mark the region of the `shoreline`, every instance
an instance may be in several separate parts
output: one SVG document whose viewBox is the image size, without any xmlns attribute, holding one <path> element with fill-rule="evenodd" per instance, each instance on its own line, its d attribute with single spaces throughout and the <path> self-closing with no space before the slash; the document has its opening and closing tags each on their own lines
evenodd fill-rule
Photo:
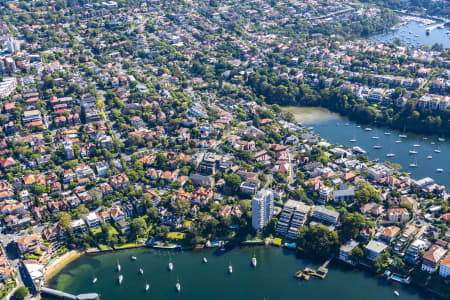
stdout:
<svg viewBox="0 0 450 300">
<path fill-rule="evenodd" d="M 101 255 L 124 250 L 135 250 L 146 247 L 134 247 L 130 248 L 125 248 L 114 250 L 100 251 L 92 253 L 89 253 L 85 251 L 73 250 L 54 260 L 50 263 L 48 268 L 46 268 L 44 277 L 46 285 L 54 277 L 59 274 L 61 270 L 65 268 L 69 264 L 85 255 Z M 341 261 L 338 259 L 333 263 L 338 267 L 350 268 L 359 272 L 368 271 L 373 279 L 382 278 L 387 281 L 392 281 L 387 279 L 381 274 L 374 272 L 373 270 L 362 265 L 353 266 Z M 404 286 L 409 286 L 419 291 L 424 291 L 440 298 L 445 299 L 445 296 L 438 292 L 429 288 L 413 283 Z M 252 244 L 240 244 L 241 247 L 272 247 L 290 250 L 297 252 L 297 250 L 289 248 L 277 246 L 273 244 L 268 245 Z M 208 250 L 212 251 L 216 248 L 204 248 L 198 249 L 194 247 L 192 248 L 183 248 L 183 251 Z M 161 250 L 174 250 L 172 249 L 158 249 Z M 305 258 L 309 261 L 312 261 L 308 258 Z"/>
<path fill-rule="evenodd" d="M 86 253 L 83 251 L 76 250 L 72 250 L 52 260 L 45 268 L 44 278 L 46 283 L 50 280 L 56 275 L 65 267 L 70 263 L 76 260 Z"/>
</svg>

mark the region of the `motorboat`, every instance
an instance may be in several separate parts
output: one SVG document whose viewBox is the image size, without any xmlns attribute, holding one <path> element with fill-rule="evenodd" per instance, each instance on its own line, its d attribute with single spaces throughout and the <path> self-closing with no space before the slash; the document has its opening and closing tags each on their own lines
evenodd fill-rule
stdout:
<svg viewBox="0 0 450 300">
<path fill-rule="evenodd" d="M 123 280 L 123 276 L 121 273 L 118 278 L 118 282 L 120 286 L 121 285 Z"/>
<path fill-rule="evenodd" d="M 380 138 L 377 136 L 373 136 L 372 139 L 377 140 Z"/>
<path fill-rule="evenodd" d="M 233 269 L 231 263 L 230 263 L 228 267 L 228 272 L 230 275 L 233 271 Z"/>
<path fill-rule="evenodd" d="M 120 272 L 121 270 L 121 264 L 120 266 L 119 261 L 117 261 L 117 271 Z"/>
<path fill-rule="evenodd" d="M 358 141 L 354 138 L 353 138 L 349 141 L 353 143 L 357 142 Z"/>
<path fill-rule="evenodd" d="M 441 153 L 441 150 L 439 149 L 435 149 L 434 152 L 437 153 Z"/>
<path fill-rule="evenodd" d="M 206 257 L 203 257 L 203 263 L 207 263 L 208 261 Z"/>
<path fill-rule="evenodd" d="M 141 268 L 140 267 L 139 272 L 142 276 L 144 274 L 144 270 Z"/>
<path fill-rule="evenodd" d="M 410 150 L 409 153 L 410 154 L 414 155 L 417 154 L 418 154 L 418 152 L 414 150 Z"/>
<path fill-rule="evenodd" d="M 376 149 L 380 149 L 383 147 L 380 145 L 374 145 L 373 148 Z"/>
<path fill-rule="evenodd" d="M 447 141 L 444 139 L 446 138 L 438 138 L 438 141 L 443 142 Z"/>
<path fill-rule="evenodd" d="M 428 158 L 426 159 L 430 159 L 434 158 L 430 155 L 426 157 Z"/>
<path fill-rule="evenodd" d="M 94 279 L 93 277 L 92 283 L 95 284 L 98 280 L 98 279 L 96 276 Z"/>
<path fill-rule="evenodd" d="M 386 132 L 383 134 L 387 135 L 391 135 L 391 132 Z"/>
<path fill-rule="evenodd" d="M 173 264 L 174 263 L 170 262 L 169 261 L 168 266 L 169 271 L 172 271 L 173 269 Z"/>
<path fill-rule="evenodd" d="M 388 153 L 387 155 L 386 153 L 386 157 L 394 157 L 397 155 L 393 153 Z"/>
<path fill-rule="evenodd" d="M 440 168 L 437 168 L 436 171 L 440 173 L 444 172 L 444 169 Z"/>
<path fill-rule="evenodd" d="M 135 256 L 131 256 L 131 260 L 137 260 L 137 257 Z"/>
<path fill-rule="evenodd" d="M 151 286 L 147 283 L 149 282 L 146 282 L 145 289 L 145 291 L 148 291 L 150 287 Z"/>
<path fill-rule="evenodd" d="M 402 134 L 398 136 L 401 138 L 407 138 L 407 135 Z"/>
<path fill-rule="evenodd" d="M 396 140 L 395 143 L 398 143 L 396 144 L 401 143 L 403 142 L 400 140 Z"/>
<path fill-rule="evenodd" d="M 414 144 L 413 147 L 421 147 L 421 145 L 419 144 Z"/>
<path fill-rule="evenodd" d="M 374 129 L 368 127 L 363 130 L 367 131 L 372 131 Z"/>
<path fill-rule="evenodd" d="M 400 295 L 398 291 L 396 290 L 395 289 L 394 294 L 398 297 Z"/>
</svg>

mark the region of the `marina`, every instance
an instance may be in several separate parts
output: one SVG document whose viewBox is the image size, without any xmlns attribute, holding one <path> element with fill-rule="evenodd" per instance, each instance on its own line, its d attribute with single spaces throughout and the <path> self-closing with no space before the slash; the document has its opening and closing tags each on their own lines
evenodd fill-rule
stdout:
<svg viewBox="0 0 450 300">
<path fill-rule="evenodd" d="M 442 25 L 442 22 L 437 22 L 433 20 L 405 16 L 407 17 L 403 17 L 403 21 L 399 27 L 395 27 L 390 31 L 372 36 L 370 39 L 375 41 L 392 42 L 397 38 L 401 40 L 404 45 L 409 46 L 415 46 L 417 47 L 426 44 L 430 46 L 434 45 L 436 43 L 442 44 L 444 48 L 450 48 L 450 35 L 448 35 L 450 27 Z"/>
<path fill-rule="evenodd" d="M 397 290 L 404 299 L 415 300 L 433 299 L 428 295 L 421 295 L 413 288 L 394 281 L 375 277 L 371 274 L 341 265 L 334 260 L 326 267 L 328 271 L 325 280 L 310 275 L 310 279 L 302 281 L 293 276 L 299 270 L 312 269 L 317 275 L 321 265 L 316 265 L 305 259 L 296 257 L 295 251 L 271 246 L 257 246 L 253 247 L 236 248 L 219 255 L 212 250 L 189 251 L 176 253 L 149 249 L 136 249 L 91 256 L 84 256 L 68 265 L 48 283 L 49 287 L 73 294 L 94 292 L 100 294 L 101 299 L 113 300 L 126 299 L 141 299 L 149 297 L 168 300 L 177 299 L 196 299 L 200 300 L 215 299 L 219 300 L 234 299 L 238 300 L 253 299 L 279 299 L 283 298 L 310 299 L 335 299 L 358 300 L 364 295 L 364 300 L 397 299 L 393 292 Z M 113 283 L 118 277 L 111 271 L 118 257 L 122 263 L 122 271 L 125 278 L 121 286 Z M 146 272 L 143 276 L 136 274 L 136 264 L 125 258 L 131 254 L 136 255 Z M 166 272 L 169 253 L 176 267 L 173 272 Z M 94 272 L 100 279 L 96 285 L 92 285 L 89 280 Z M 249 260 L 254 254 L 258 261 L 257 268 L 253 268 Z M 232 261 L 233 271 L 232 275 L 227 275 L 227 267 Z M 202 258 L 208 256 L 208 264 L 202 264 Z M 152 285 L 147 292 L 144 288 L 148 282 Z M 176 283 L 180 283 L 180 293 L 176 287 Z M 54 299 L 44 296 L 44 300 Z"/>
<path fill-rule="evenodd" d="M 426 177 L 431 177 L 438 183 L 450 186 L 450 178 L 449 174 L 450 166 L 450 142 L 441 137 L 421 135 L 390 130 L 391 135 L 385 135 L 386 128 L 380 127 L 373 127 L 371 132 L 364 131 L 364 127 L 341 116 L 322 108 L 300 107 L 285 107 L 284 110 L 292 112 L 298 121 L 302 122 L 305 126 L 310 127 L 318 134 L 332 144 L 344 145 L 351 148 L 358 153 L 366 154 L 370 160 L 387 161 L 400 164 L 403 168 L 399 170 L 410 174 L 413 179 L 420 179 Z M 335 127 L 335 123 L 349 123 L 348 126 Z M 373 140 L 371 136 L 378 136 L 379 140 Z M 349 142 L 352 138 L 357 139 L 356 143 Z M 374 146 L 380 146 L 384 147 L 375 150 Z M 438 168 L 443 169 L 442 173 L 437 171 Z"/>
</svg>

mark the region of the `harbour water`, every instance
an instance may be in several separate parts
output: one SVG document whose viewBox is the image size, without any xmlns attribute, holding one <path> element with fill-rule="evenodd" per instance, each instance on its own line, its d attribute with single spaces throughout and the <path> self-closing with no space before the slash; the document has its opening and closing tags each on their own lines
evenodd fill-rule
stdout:
<svg viewBox="0 0 450 300">
<path fill-rule="evenodd" d="M 351 147 L 358 146 L 366 151 L 370 160 L 378 159 L 382 162 L 387 161 L 403 165 L 401 171 L 411 173 L 411 177 L 415 179 L 420 179 L 424 177 L 431 177 L 439 183 L 450 187 L 450 141 L 440 142 L 437 136 L 428 136 L 409 133 L 404 133 L 386 128 L 371 127 L 373 131 L 366 131 L 364 126 L 357 127 L 357 123 L 350 121 L 346 118 L 322 108 L 300 107 L 283 107 L 284 110 L 292 112 L 295 116 L 296 120 L 307 126 L 313 127 L 315 132 L 325 139 L 334 144 L 345 145 Z M 418 167 L 412 168 L 408 166 L 412 163 L 416 163 Z M 395 157 L 387 157 L 387 153 L 394 153 Z M 383 147 L 380 149 L 374 149 L 375 144 Z M 417 155 L 409 154 L 411 150 L 416 151 Z M 403 134 L 408 136 L 405 138 L 398 137 Z M 437 169 L 443 169 L 442 173 L 437 172 Z M 356 138 L 356 142 L 349 141 Z M 386 135 L 385 132 L 390 132 L 390 135 Z M 431 160 L 426 157 L 432 156 Z M 378 140 L 373 138 L 378 136 Z M 438 149 L 440 153 L 434 151 Z"/>
<path fill-rule="evenodd" d="M 427 28 L 433 27 L 434 25 L 438 25 L 442 23 L 442 22 L 426 25 L 417 21 L 408 21 L 408 24 L 403 25 L 398 28 L 391 31 L 373 36 L 369 39 L 376 41 L 383 42 L 393 42 L 395 38 L 399 38 L 404 45 L 411 46 L 418 46 L 426 44 L 430 46 L 434 45 L 436 43 L 442 44 L 444 48 L 450 48 L 450 35 L 448 34 L 450 27 L 438 28 L 430 31 L 428 36 L 426 33 Z"/>
<path fill-rule="evenodd" d="M 99 292 L 102 300 L 135 299 L 182 299 L 213 300 L 296 299 L 313 299 L 317 300 L 334 299 L 356 300 L 403 299 L 416 300 L 433 298 L 429 295 L 419 294 L 415 289 L 379 278 L 375 278 L 372 274 L 331 264 L 326 280 L 315 279 L 300 281 L 292 276 L 297 271 L 311 264 L 306 260 L 296 258 L 294 251 L 270 247 L 238 248 L 221 255 L 215 255 L 213 250 L 191 251 L 171 255 L 171 261 L 175 264 L 172 272 L 168 272 L 169 252 L 146 249 L 137 249 L 93 256 L 84 256 L 68 265 L 55 277 L 50 281 L 49 286 L 75 294 L 82 292 Z M 117 258 L 120 262 L 124 278 L 122 285 L 118 286 L 117 279 L 119 275 L 116 269 Z M 253 268 L 250 262 L 254 252 L 257 259 L 257 267 Z M 181 293 L 177 293 L 175 286 L 178 278 L 181 284 Z M 228 274 L 227 267 L 230 262 L 233 267 L 233 274 Z M 148 292 L 144 291 L 146 281 L 151 285 Z M 204 255 L 209 259 L 207 265 L 202 262 Z M 143 276 L 138 273 L 140 266 L 145 270 Z M 97 283 L 92 284 L 93 276 L 98 277 Z M 399 291 L 400 297 L 393 295 L 395 290 Z M 133 255 L 137 257 L 136 261 L 129 259 Z"/>
</svg>

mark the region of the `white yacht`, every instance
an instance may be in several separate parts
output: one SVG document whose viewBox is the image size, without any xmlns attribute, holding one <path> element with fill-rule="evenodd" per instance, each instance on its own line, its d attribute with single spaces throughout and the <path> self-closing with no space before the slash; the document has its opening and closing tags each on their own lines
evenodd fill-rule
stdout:
<svg viewBox="0 0 450 300">
<path fill-rule="evenodd" d="M 372 131 L 372 128 L 366 127 L 368 128 L 363 129 L 366 131 Z"/>
<path fill-rule="evenodd" d="M 173 264 L 174 263 L 170 262 L 169 261 L 168 266 L 169 271 L 172 271 L 173 269 Z"/>
<path fill-rule="evenodd" d="M 139 272 L 142 276 L 144 274 L 144 270 L 141 268 L 140 267 Z"/>
<path fill-rule="evenodd" d="M 180 293 L 181 291 L 181 285 L 179 281 L 180 280 L 177 280 L 176 287 L 177 292 Z"/>
<path fill-rule="evenodd" d="M 123 280 L 123 276 L 121 273 L 118 278 L 118 282 L 120 286 L 121 285 Z"/>
<path fill-rule="evenodd" d="M 150 286 L 146 280 L 145 291 L 148 291 L 150 287 Z"/>
<path fill-rule="evenodd" d="M 391 132 L 386 132 L 383 134 L 387 135 L 391 135 Z"/>
<path fill-rule="evenodd" d="M 380 149 L 383 147 L 380 145 L 374 145 L 373 148 L 376 149 Z"/>
<path fill-rule="evenodd" d="M 353 138 L 349 140 L 351 141 L 350 142 L 354 143 L 358 141 L 354 138 Z"/>
<path fill-rule="evenodd" d="M 444 172 L 444 169 L 442 168 L 437 168 L 436 171 L 440 173 Z"/>
<path fill-rule="evenodd" d="M 98 280 L 98 279 L 96 276 L 94 279 L 93 277 L 92 283 L 95 284 Z"/>
<path fill-rule="evenodd" d="M 131 260 L 137 260 L 137 257 L 135 256 L 131 256 Z"/>
<path fill-rule="evenodd" d="M 421 145 L 419 144 L 414 144 L 413 147 L 421 147 Z"/>
<path fill-rule="evenodd" d="M 447 141 L 444 139 L 446 138 L 438 138 L 438 141 L 443 142 Z"/>
<path fill-rule="evenodd" d="M 426 157 L 428 158 L 426 159 L 430 159 L 434 158 L 430 155 Z"/>
<path fill-rule="evenodd" d="M 379 136 L 372 136 L 372 139 L 377 140 L 379 139 Z"/>
<path fill-rule="evenodd" d="M 117 261 L 117 271 L 120 272 L 121 271 L 121 267 L 118 260 Z"/>
<path fill-rule="evenodd" d="M 401 143 L 403 142 L 400 140 L 396 140 L 395 143 L 398 143 L 396 144 Z"/>
<path fill-rule="evenodd" d="M 206 257 L 203 257 L 203 263 L 207 263 L 208 261 Z"/>
<path fill-rule="evenodd" d="M 394 157 L 397 155 L 393 153 L 388 153 L 387 155 L 386 153 L 386 157 Z"/>
<path fill-rule="evenodd" d="M 418 154 L 418 152 L 414 150 L 410 150 L 409 153 L 410 154 L 414 154 L 412 155 Z"/>
<path fill-rule="evenodd" d="M 395 289 L 394 294 L 398 297 L 400 295 L 398 291 L 396 290 Z"/>
<path fill-rule="evenodd" d="M 251 263 L 253 267 L 256 267 L 257 263 L 256 256 L 255 258 L 254 254 L 251 260 Z"/>
<path fill-rule="evenodd" d="M 233 269 L 231 263 L 230 263 L 228 267 L 228 273 L 230 273 L 230 275 L 233 271 Z"/>
<path fill-rule="evenodd" d="M 441 153 L 441 150 L 439 149 L 435 149 L 434 152 L 437 153 Z"/>
<path fill-rule="evenodd" d="M 407 135 L 402 134 L 398 136 L 401 138 L 407 138 Z"/>
</svg>

